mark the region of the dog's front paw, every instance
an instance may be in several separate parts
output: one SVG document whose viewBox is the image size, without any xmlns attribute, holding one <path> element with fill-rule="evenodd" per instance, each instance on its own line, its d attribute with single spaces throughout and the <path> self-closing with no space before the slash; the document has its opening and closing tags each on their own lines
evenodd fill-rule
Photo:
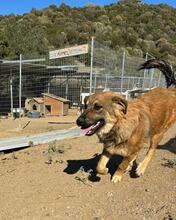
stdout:
<svg viewBox="0 0 176 220">
<path fill-rule="evenodd" d="M 139 164 L 136 170 L 136 175 L 140 177 L 141 176 L 143 175 L 145 171 L 145 167 L 143 163 L 139 163 Z"/>
<path fill-rule="evenodd" d="M 121 181 L 122 177 L 122 175 L 120 175 L 114 174 L 111 180 L 113 183 L 116 183 Z"/>
<path fill-rule="evenodd" d="M 97 170 L 96 168 L 98 174 L 104 175 L 108 174 L 108 170 L 109 172 L 108 168 L 102 169 L 98 167 L 97 166 Z"/>
</svg>

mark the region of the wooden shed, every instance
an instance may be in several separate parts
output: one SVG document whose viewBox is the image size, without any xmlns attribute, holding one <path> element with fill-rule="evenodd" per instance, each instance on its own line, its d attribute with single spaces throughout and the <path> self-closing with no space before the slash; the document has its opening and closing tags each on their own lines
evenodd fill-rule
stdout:
<svg viewBox="0 0 176 220">
<path fill-rule="evenodd" d="M 47 116 L 61 116 L 68 115 L 69 103 L 69 101 L 61 97 L 48 93 L 43 93 L 42 96 L 43 94 L 44 106 L 44 115 Z"/>
<path fill-rule="evenodd" d="M 27 104 L 29 105 L 25 107 L 27 108 L 26 109 L 29 111 L 36 111 L 42 113 L 40 114 L 44 114 L 44 98 L 42 97 L 35 97 L 31 99 L 29 99 Z"/>
</svg>

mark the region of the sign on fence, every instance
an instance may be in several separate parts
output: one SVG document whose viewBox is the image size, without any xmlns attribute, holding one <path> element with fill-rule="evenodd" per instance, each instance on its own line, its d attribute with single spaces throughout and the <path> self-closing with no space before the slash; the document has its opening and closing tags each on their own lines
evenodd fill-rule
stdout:
<svg viewBox="0 0 176 220">
<path fill-rule="evenodd" d="M 85 45 L 81 45 L 67 48 L 51 51 L 49 53 L 49 59 L 53 59 L 66 57 L 73 56 L 77 55 L 84 54 L 88 53 L 88 44 L 83 44 Z"/>
</svg>

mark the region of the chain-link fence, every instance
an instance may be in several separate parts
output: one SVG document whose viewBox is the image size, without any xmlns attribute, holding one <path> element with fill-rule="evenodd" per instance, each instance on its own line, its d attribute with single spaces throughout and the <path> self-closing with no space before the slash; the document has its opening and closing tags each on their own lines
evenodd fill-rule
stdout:
<svg viewBox="0 0 176 220">
<path fill-rule="evenodd" d="M 25 108 L 25 100 L 32 97 L 41 95 L 41 93 L 45 91 L 49 80 L 49 74 L 47 74 L 45 64 L 45 58 L 41 59 L 26 59 L 21 56 L 20 55 L 20 59 L 8 60 L 1 60 L 0 65 L 0 79 L 1 77 L 0 85 L 0 111 L 1 115 L 5 115 L 8 113 L 12 113 L 14 109 Z"/>
<path fill-rule="evenodd" d="M 122 92 L 136 88 L 145 89 L 160 86 L 164 86 L 165 82 L 162 75 L 158 70 L 142 71 L 138 71 L 138 66 L 146 60 L 139 57 L 131 57 L 124 52 L 120 54 L 92 39 L 92 41 L 85 45 L 82 46 L 87 49 L 83 52 L 79 53 L 80 47 L 72 47 L 68 49 L 75 51 L 69 55 L 69 50 L 64 51 L 62 50 L 55 51 L 58 53 L 56 57 L 52 57 L 49 55 L 41 57 L 33 57 L 32 59 L 23 55 L 13 60 L 5 59 L 0 61 L 0 113 L 1 117 L 9 117 L 7 116 L 19 117 L 26 114 L 32 108 L 29 108 L 29 103 L 32 99 L 37 98 L 37 101 L 42 103 L 43 94 L 51 94 L 69 101 L 69 106 L 80 106 L 82 94 L 92 93 L 107 90 Z M 36 105 L 33 105 L 32 110 L 37 110 Z"/>
<path fill-rule="evenodd" d="M 132 57 L 128 55 L 124 52 L 120 54 L 116 53 L 108 47 L 101 44 L 95 41 L 94 44 L 94 53 L 93 60 L 94 72 L 92 88 L 93 86 L 93 93 L 97 90 L 110 90 L 120 92 L 124 92 L 127 90 L 131 90 L 135 88 L 139 88 L 144 89 L 156 87 L 161 86 L 161 87 L 165 85 L 165 81 L 164 78 L 159 71 L 155 69 L 149 70 L 138 71 L 139 66 L 148 59 L 154 58 L 147 54 L 145 58 L 136 57 Z"/>
</svg>

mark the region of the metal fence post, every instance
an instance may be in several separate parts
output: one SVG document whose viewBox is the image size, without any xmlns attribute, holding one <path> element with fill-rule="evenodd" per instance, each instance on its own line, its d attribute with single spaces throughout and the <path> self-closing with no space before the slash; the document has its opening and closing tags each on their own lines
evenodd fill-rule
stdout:
<svg viewBox="0 0 176 220">
<path fill-rule="evenodd" d="M 94 94 L 96 90 L 97 77 L 95 72 L 94 74 Z"/>
<path fill-rule="evenodd" d="M 105 74 L 105 91 L 107 89 L 108 79 L 108 74 Z"/>
<path fill-rule="evenodd" d="M 66 85 L 66 92 L 65 99 L 68 99 L 68 76 L 67 74 Z"/>
<path fill-rule="evenodd" d="M 150 76 L 151 74 L 150 79 L 149 88 L 152 88 L 153 86 L 153 81 L 154 69 L 152 69 L 151 72 Z"/>
<path fill-rule="evenodd" d="M 47 91 L 49 95 L 50 92 L 50 82 L 48 82 L 48 88 Z"/>
<path fill-rule="evenodd" d="M 12 73 L 12 69 L 10 69 L 10 91 L 11 105 L 11 116 L 13 119 L 13 84 Z"/>
<path fill-rule="evenodd" d="M 91 62 L 90 66 L 91 64 L 90 69 L 90 90 L 89 92 L 91 95 L 92 91 L 92 85 L 93 71 L 93 59 L 94 45 L 94 37 L 92 37 L 91 42 Z"/>
<path fill-rule="evenodd" d="M 125 61 L 125 55 L 126 55 L 124 50 L 122 60 L 122 65 L 121 78 L 121 87 L 120 91 L 122 94 L 123 90 L 123 81 L 124 75 Z"/>
<path fill-rule="evenodd" d="M 19 69 L 19 129 L 21 129 L 21 98 L 22 84 L 22 54 L 20 54 L 20 58 Z"/>
<path fill-rule="evenodd" d="M 148 70 L 144 69 L 143 82 L 143 88 L 145 88 L 145 84 L 146 72 Z M 145 59 L 146 62 L 148 59 L 148 52 L 146 52 Z"/>
<path fill-rule="evenodd" d="M 161 70 L 159 74 L 158 82 L 157 86 L 159 87 L 160 86 L 161 76 Z"/>
</svg>

